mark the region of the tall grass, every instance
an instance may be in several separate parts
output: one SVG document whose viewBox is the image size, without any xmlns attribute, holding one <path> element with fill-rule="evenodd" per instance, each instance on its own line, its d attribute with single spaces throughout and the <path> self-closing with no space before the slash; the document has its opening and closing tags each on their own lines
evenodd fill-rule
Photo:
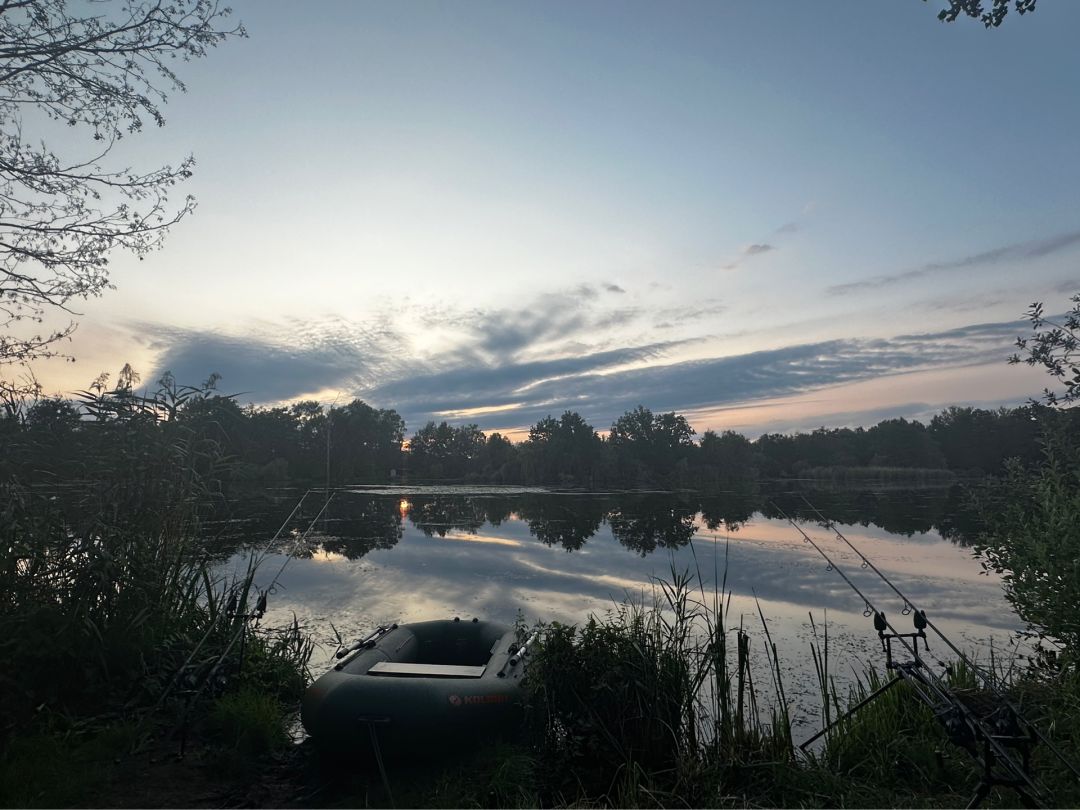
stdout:
<svg viewBox="0 0 1080 810">
<path fill-rule="evenodd" d="M 531 696 L 530 716 L 539 751 L 539 769 L 553 778 L 545 780 L 554 802 L 597 801 L 627 806 L 688 802 L 692 805 L 712 803 L 744 768 L 791 760 L 791 739 L 782 686 L 774 680 L 774 711 L 765 720 L 751 666 L 751 637 L 743 628 L 729 629 L 725 623 L 727 606 L 721 589 L 706 593 L 697 575 L 672 569 L 669 579 L 658 581 L 651 597 L 624 601 L 602 617 L 592 616 L 583 626 L 550 625 L 530 666 L 526 682 Z"/>
<path fill-rule="evenodd" d="M 823 727 L 840 718 L 831 731 L 805 754 L 794 750 L 787 696 L 777 652 L 761 610 L 764 644 L 752 654 L 752 637 L 742 625 L 728 626 L 730 599 L 722 583 L 710 592 L 702 586 L 700 575 L 674 570 L 646 596 L 626 600 L 579 626 L 549 625 L 530 663 L 526 680 L 533 761 L 525 785 L 540 802 L 553 806 L 960 806 L 968 803 L 978 784 L 982 766 L 950 741 L 935 715 L 902 680 L 849 716 L 844 715 L 888 681 L 869 664 L 854 671 L 851 683 L 841 687 L 832 671 L 827 632 L 812 624 L 815 639 L 809 651 L 817 673 Z M 1063 749 L 1075 753 L 1080 739 L 1078 685 L 1046 692 L 1028 674 L 1000 672 L 1004 684 Z M 1074 804 L 1080 791 L 1062 765 L 1037 749 L 1034 760 L 1056 806 Z M 967 702 L 993 702 L 993 697 L 977 689 L 974 674 L 961 662 L 950 665 L 945 680 Z M 1006 788 L 995 788 L 991 804 L 1013 804 L 1018 798 Z"/>
<path fill-rule="evenodd" d="M 220 495 L 220 479 L 227 462 L 215 441 L 173 422 L 162 423 L 139 411 L 98 423 L 83 423 L 77 456 L 69 455 L 60 431 L 25 430 L 18 434 L 0 465 L 0 661 L 0 771 L 28 773 L 17 753 L 49 748 L 51 740 L 87 737 L 117 727 L 131 728 L 129 750 L 164 728 L 197 729 L 210 707 L 224 695 L 250 684 L 282 706 L 297 701 L 307 681 L 306 664 L 312 648 L 297 625 L 271 630 L 262 627 L 252 569 L 229 581 L 214 573 L 212 552 L 199 537 L 202 509 Z M 59 749 L 73 751 L 85 746 L 64 743 Z M 38 796 L 31 787 L 18 796 Z"/>
</svg>

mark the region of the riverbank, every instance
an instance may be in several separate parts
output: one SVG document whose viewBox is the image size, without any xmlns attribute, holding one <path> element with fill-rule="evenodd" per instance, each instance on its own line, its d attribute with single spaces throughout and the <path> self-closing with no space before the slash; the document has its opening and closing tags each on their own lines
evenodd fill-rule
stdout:
<svg viewBox="0 0 1080 810">
<path fill-rule="evenodd" d="M 137 741 L 137 727 L 123 721 L 78 722 L 21 738 L 0 757 L 0 802 L 5 806 L 227 807 L 232 806 L 328 807 L 789 806 L 951 807 L 965 805 L 978 787 L 980 767 L 964 750 L 951 743 L 943 727 L 906 683 L 890 689 L 804 755 L 797 746 L 812 732 L 792 733 L 777 656 L 794 654 L 771 645 L 755 648 L 743 629 L 726 626 L 723 593 L 703 591 L 693 577 L 675 572 L 647 602 L 628 601 L 578 627 L 552 625 L 532 662 L 528 684 L 528 721 L 514 743 L 428 762 L 409 757 L 387 763 L 385 780 L 374 762 L 333 762 L 322 758 L 310 739 L 296 745 L 286 737 L 293 715 L 288 701 L 268 700 L 264 688 L 233 682 L 190 726 L 182 758 L 177 728 L 161 716 Z M 1064 753 L 1080 755 L 1080 681 L 1045 669 L 1022 672 L 1006 681 L 1009 694 Z M 824 717 L 836 718 L 882 684 L 878 675 L 868 670 L 851 691 L 840 695 L 829 675 L 828 637 L 808 652 L 818 660 Z M 1046 786 L 1048 806 L 1075 806 L 1080 800 L 1080 786 L 1043 746 L 1033 756 L 1035 776 Z M 943 680 L 951 687 L 977 694 L 972 671 L 954 666 Z M 1015 806 L 1018 797 L 1008 789 L 995 788 L 989 806 Z M 776 676 L 764 684 L 754 680 L 754 658 L 762 658 Z"/>
</svg>

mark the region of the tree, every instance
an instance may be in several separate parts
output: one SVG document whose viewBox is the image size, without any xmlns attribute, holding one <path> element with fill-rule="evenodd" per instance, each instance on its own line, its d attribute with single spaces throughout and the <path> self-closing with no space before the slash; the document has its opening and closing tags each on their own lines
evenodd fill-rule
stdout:
<svg viewBox="0 0 1080 810">
<path fill-rule="evenodd" d="M 679 460 L 686 458 L 696 449 L 692 438 L 695 432 L 684 417 L 671 412 L 654 415 L 647 407 L 639 406 L 632 411 L 628 411 L 613 424 L 609 436 L 609 441 L 623 464 L 636 465 L 639 472 L 647 475 L 668 474 Z"/>
<path fill-rule="evenodd" d="M 208 50 L 231 36 L 245 36 L 242 26 L 223 27 L 231 12 L 213 0 L 120 0 L 91 3 L 74 11 L 67 0 L 1 0 L 0 11 L 0 323 L 7 333 L 0 335 L 0 364 L 56 354 L 55 342 L 70 334 L 74 325 L 35 334 L 12 334 L 18 322 L 41 324 L 47 311 L 57 308 L 68 312 L 71 300 L 98 296 L 109 287 L 108 260 L 114 250 L 129 251 L 140 257 L 159 247 L 168 229 L 195 208 L 191 195 L 177 206 L 168 199 L 176 185 L 191 176 L 195 158 L 188 156 L 175 165 L 136 169 L 112 160 L 114 150 L 123 138 L 141 131 L 146 120 L 163 127 L 168 92 L 186 90 L 174 66 L 206 55 Z M 58 133 L 64 126 L 86 141 L 82 150 L 63 154 L 44 144 L 44 137 Z M 76 143 L 75 137 L 64 136 L 65 145 Z"/>
<path fill-rule="evenodd" d="M 980 507 L 986 530 L 979 537 L 977 549 L 988 567 L 1002 574 L 1007 597 L 1025 621 L 1058 641 L 1063 648 L 1062 666 L 1080 667 L 1080 619 L 1075 608 L 1080 600 L 1080 409 L 1067 407 L 1080 399 L 1080 372 L 1077 355 L 1080 326 L 1080 293 L 1070 297 L 1073 307 L 1060 324 L 1045 319 L 1042 304 L 1034 303 L 1028 311 L 1035 335 L 1017 339 L 1017 346 L 1027 356 L 1013 355 L 1008 362 L 1043 366 L 1052 377 L 1065 384 L 1064 394 L 1045 389 L 1044 398 L 1051 407 L 1037 409 L 1042 433 L 1042 460 L 1032 469 L 1015 460 L 1007 465 L 1008 479 Z"/>
<path fill-rule="evenodd" d="M 395 410 L 376 409 L 355 398 L 351 403 L 341 408 L 332 408 L 329 413 L 331 433 L 333 476 L 339 483 L 360 480 L 381 480 L 389 475 L 389 470 L 400 467 L 400 454 L 405 431 L 405 423 Z"/>
<path fill-rule="evenodd" d="M 567 411 L 557 420 L 549 415 L 530 428 L 527 448 L 533 459 L 533 476 L 541 482 L 590 483 L 599 459 L 602 447 L 600 439 L 595 430 L 577 412 Z"/>
<path fill-rule="evenodd" d="M 424 478 L 462 478 L 474 471 L 482 459 L 486 443 L 485 437 L 476 424 L 453 427 L 444 421 L 437 425 L 432 420 L 416 432 L 409 441 L 409 468 L 414 476 Z"/>
<path fill-rule="evenodd" d="M 932 435 L 923 424 L 917 421 L 910 422 L 902 418 L 884 420 L 866 431 L 866 440 L 872 450 L 870 462 L 872 466 L 919 468 L 945 468 L 945 458 L 935 442 Z"/>
<path fill-rule="evenodd" d="M 720 479 L 728 480 L 753 475 L 755 466 L 755 452 L 752 444 L 744 436 L 728 429 L 718 435 L 713 430 L 705 430 L 700 443 L 700 463 L 711 467 Z"/>
<path fill-rule="evenodd" d="M 993 0 L 989 11 L 984 8 L 982 0 L 948 0 L 949 7 L 938 12 L 938 19 L 945 22 L 953 22 L 962 14 L 974 19 L 980 20 L 986 28 L 999 27 L 1008 14 L 1010 6 L 1010 0 Z M 1012 4 L 1018 14 L 1022 15 L 1035 10 L 1037 0 L 1013 0 Z"/>
<path fill-rule="evenodd" d="M 1042 303 L 1034 302 L 1026 314 L 1035 333 L 1029 338 L 1018 337 L 1015 346 L 1027 356 L 1015 353 L 1007 360 L 1011 364 L 1024 363 L 1031 366 L 1042 365 L 1058 383 L 1064 385 L 1064 392 L 1056 392 L 1048 388 L 1044 389 L 1043 398 L 1048 405 L 1065 407 L 1080 400 L 1080 292 L 1070 297 L 1072 307 L 1059 323 L 1045 317 Z"/>
</svg>

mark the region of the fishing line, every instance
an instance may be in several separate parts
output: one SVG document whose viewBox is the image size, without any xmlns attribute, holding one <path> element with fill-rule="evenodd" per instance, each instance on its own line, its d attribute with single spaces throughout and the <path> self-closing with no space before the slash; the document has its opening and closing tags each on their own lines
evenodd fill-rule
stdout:
<svg viewBox="0 0 1080 810">
<path fill-rule="evenodd" d="M 963 702 L 956 698 L 919 656 L 918 652 L 889 622 L 883 612 L 877 610 L 874 605 L 806 532 L 774 502 L 770 503 L 833 568 L 874 613 L 913 657 L 913 662 L 925 671 L 915 677 L 937 695 L 941 703 L 947 704 L 959 710 L 969 724 L 981 733 L 985 742 L 1012 773 L 1031 788 L 1037 796 L 1046 793 L 1033 778 L 1023 771 L 995 738 L 993 731 L 987 728 L 980 719 Z"/>
<path fill-rule="evenodd" d="M 813 510 L 826 526 L 862 560 L 862 567 L 872 569 L 881 579 L 905 603 L 905 610 L 909 613 L 913 610 L 922 614 L 927 626 L 968 666 L 981 677 L 986 687 L 1007 705 L 1013 712 L 1064 765 L 1080 779 L 1080 770 L 1032 723 L 1024 717 L 1018 707 L 1014 705 L 1008 696 L 997 684 L 993 672 L 987 670 L 966 655 L 939 629 L 927 618 L 924 611 L 919 611 L 911 601 L 836 527 L 835 523 L 830 520 L 803 495 L 799 495 L 809 508 Z"/>
<path fill-rule="evenodd" d="M 264 593 L 276 593 L 276 586 L 280 577 L 288 565 L 294 557 L 296 551 L 305 540 L 314 528 L 317 522 L 325 512 L 337 493 L 336 491 L 328 497 L 319 511 L 312 520 L 306 530 L 297 539 L 290 550 L 286 559 L 277 573 Z"/>
<path fill-rule="evenodd" d="M 175 687 L 182 675 L 211 636 L 216 628 L 221 618 L 225 615 L 226 611 L 218 610 L 209 627 L 182 664 L 176 671 L 148 714 L 151 715 L 159 708 Z M 260 558 L 266 554 L 271 546 L 275 543 L 302 505 L 312 490 L 309 489 L 298 501 L 288 516 L 280 526 L 261 553 Z M 228 646 L 231 650 L 232 643 Z"/>
</svg>

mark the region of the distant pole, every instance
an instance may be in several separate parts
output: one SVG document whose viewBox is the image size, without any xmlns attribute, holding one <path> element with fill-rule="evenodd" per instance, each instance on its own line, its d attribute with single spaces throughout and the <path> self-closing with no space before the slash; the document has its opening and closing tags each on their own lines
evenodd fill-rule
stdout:
<svg viewBox="0 0 1080 810">
<path fill-rule="evenodd" d="M 331 451 L 331 437 L 332 413 L 340 396 L 339 392 L 327 413 L 326 421 L 326 498 L 329 502 L 330 494 L 330 473 Z"/>
</svg>

